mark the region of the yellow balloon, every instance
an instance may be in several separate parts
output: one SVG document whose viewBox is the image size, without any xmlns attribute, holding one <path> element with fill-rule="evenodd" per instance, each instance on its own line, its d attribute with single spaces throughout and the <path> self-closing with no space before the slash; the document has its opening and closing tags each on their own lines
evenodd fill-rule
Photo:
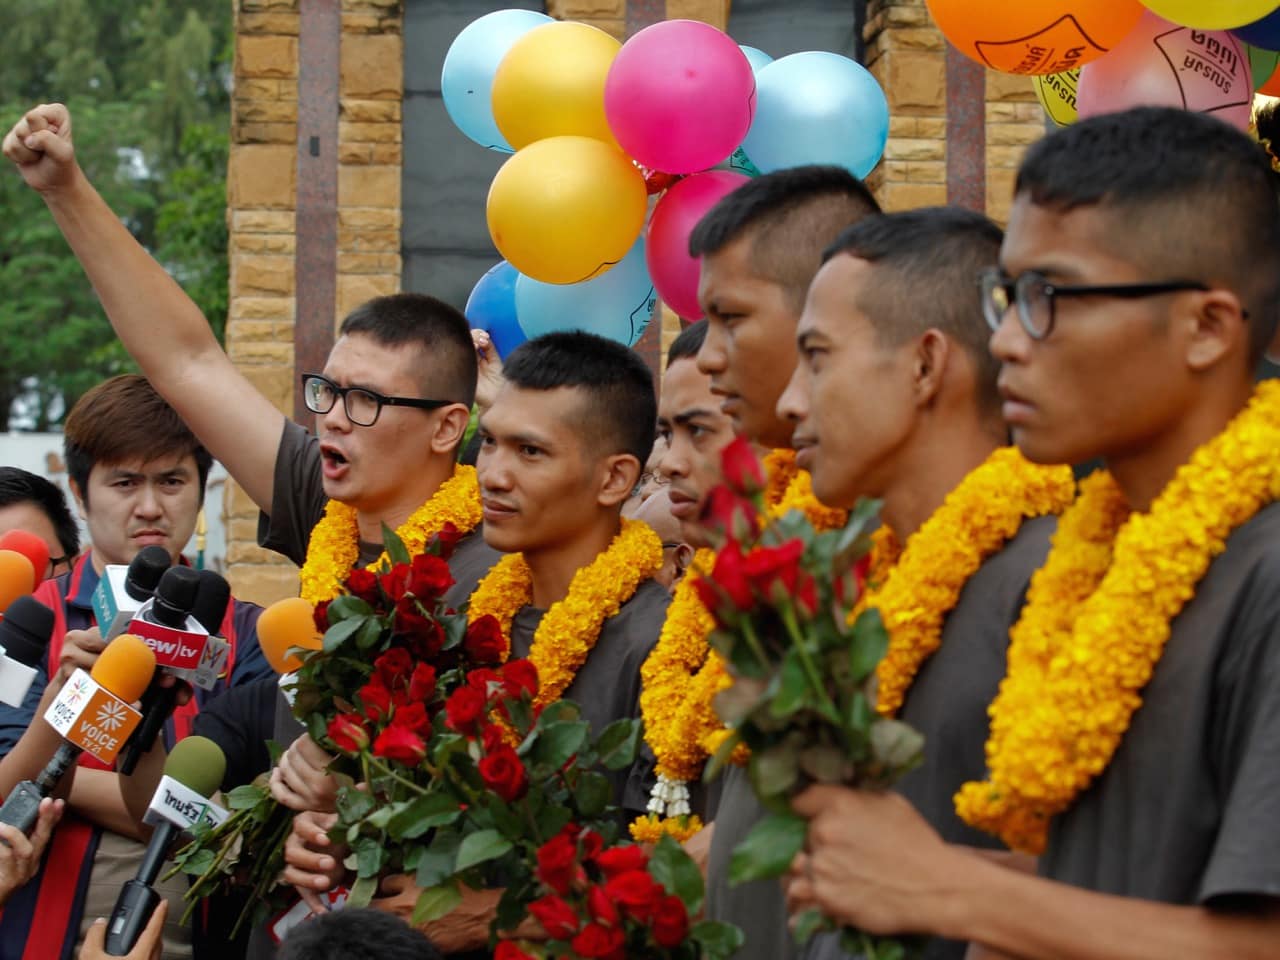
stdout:
<svg viewBox="0 0 1280 960">
<path fill-rule="evenodd" d="M 491 99 L 494 118 L 505 139 L 517 150 L 540 139 L 558 136 L 586 136 L 617 145 L 604 114 L 604 89 L 607 73 L 622 44 L 600 29 L 582 23 L 566 21 L 545 24 L 527 32 L 513 44 L 501 61 L 494 76 Z"/>
<path fill-rule="evenodd" d="M 1074 123 L 1077 118 L 1076 93 L 1080 70 L 1077 68 L 1059 73 L 1033 77 L 1033 84 L 1037 97 L 1049 118 L 1058 126 L 1065 126 Z"/>
<path fill-rule="evenodd" d="M 1225 30 L 1240 27 L 1254 22 L 1273 12 L 1280 4 L 1277 0 L 1143 0 L 1144 5 L 1154 13 L 1176 24 L 1199 29 Z"/>
<path fill-rule="evenodd" d="M 562 136 L 538 140 L 509 158 L 494 177 L 487 200 L 487 220 L 494 245 L 519 272 L 540 281 L 559 284 L 577 283 L 604 273 L 625 256 L 641 233 L 647 209 L 647 193 L 642 173 L 618 148 L 588 137 Z"/>
</svg>

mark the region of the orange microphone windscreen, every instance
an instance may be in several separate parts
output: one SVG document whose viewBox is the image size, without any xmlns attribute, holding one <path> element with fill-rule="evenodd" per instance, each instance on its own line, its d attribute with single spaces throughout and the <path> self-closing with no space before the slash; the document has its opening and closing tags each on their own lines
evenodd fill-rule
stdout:
<svg viewBox="0 0 1280 960">
<path fill-rule="evenodd" d="M 7 609 L 12 602 L 19 597 L 30 594 L 36 586 L 36 572 L 30 559 L 22 553 L 11 550 L 0 550 L 0 611 Z"/>
<path fill-rule="evenodd" d="M 315 625 L 313 606 L 302 598 L 296 597 L 278 601 L 265 609 L 258 619 L 256 627 L 261 651 L 278 674 L 285 674 L 297 670 L 301 665 L 301 660 L 295 655 L 288 654 L 289 648 L 298 647 L 317 650 L 322 648 L 322 639 Z"/>
<path fill-rule="evenodd" d="M 132 703 L 140 699 L 152 680 L 156 665 L 155 655 L 145 641 L 132 634 L 120 634 L 108 644 L 90 671 L 92 678 L 103 687 L 127 703 Z"/>
<path fill-rule="evenodd" d="M 31 563 L 34 571 L 36 586 L 43 580 L 48 567 L 50 557 L 48 545 L 38 536 L 25 530 L 13 529 L 0 536 L 0 550 L 10 550 L 26 556 Z"/>
</svg>

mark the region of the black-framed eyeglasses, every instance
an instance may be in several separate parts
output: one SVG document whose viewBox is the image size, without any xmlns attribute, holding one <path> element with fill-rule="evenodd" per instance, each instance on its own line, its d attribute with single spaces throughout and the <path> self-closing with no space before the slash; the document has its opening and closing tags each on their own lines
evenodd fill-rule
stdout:
<svg viewBox="0 0 1280 960">
<path fill-rule="evenodd" d="M 66 565 L 69 570 L 73 557 L 69 555 L 50 557 L 44 579 L 50 579 L 57 575 L 59 566 Z"/>
<path fill-rule="evenodd" d="M 1045 339 L 1053 331 L 1055 320 L 1057 298 L 1096 296 L 1130 299 L 1136 299 L 1183 291 L 1207 291 L 1212 289 L 1204 282 L 1179 280 L 1144 283 L 1099 285 L 1060 285 L 1047 280 L 1042 274 L 1030 271 L 1011 279 L 996 267 L 983 272 L 980 278 L 982 304 L 985 319 L 992 330 L 998 329 L 1006 313 L 1012 306 L 1016 306 L 1020 323 L 1030 337 L 1037 340 Z"/>
<path fill-rule="evenodd" d="M 434 409 L 447 405 L 453 401 L 385 396 L 368 388 L 356 387 L 341 387 L 320 374 L 302 374 L 301 378 L 304 400 L 308 409 L 317 414 L 327 414 L 341 396 L 346 415 L 353 424 L 371 427 L 377 420 L 383 406 L 402 406 L 423 409 Z"/>
</svg>

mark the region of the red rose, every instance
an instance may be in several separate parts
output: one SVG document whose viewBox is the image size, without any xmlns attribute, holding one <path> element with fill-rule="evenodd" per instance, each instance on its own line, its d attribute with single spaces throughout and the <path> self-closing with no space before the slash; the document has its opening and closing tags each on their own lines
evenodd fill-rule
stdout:
<svg viewBox="0 0 1280 960">
<path fill-rule="evenodd" d="M 374 662 L 374 668 L 383 683 L 388 689 L 392 689 L 399 685 L 399 681 L 407 681 L 414 664 L 408 652 L 401 648 L 392 648 L 380 655 Z"/>
<path fill-rule="evenodd" d="M 674 949 L 684 941 L 689 931 L 689 921 L 686 906 L 680 898 L 675 896 L 666 896 L 658 903 L 653 916 L 652 929 L 654 940 L 663 948 Z"/>
<path fill-rule="evenodd" d="M 800 581 L 795 588 L 794 593 L 796 605 L 803 615 L 808 618 L 814 617 L 817 613 L 819 598 L 815 579 L 806 573 L 802 577 Z"/>
<path fill-rule="evenodd" d="M 527 775 L 523 764 L 515 750 L 503 743 L 479 761 L 478 768 L 486 787 L 507 802 L 511 803 L 523 796 L 528 787 Z"/>
<path fill-rule="evenodd" d="M 710 529 L 736 539 L 745 539 L 756 528 L 757 508 L 753 502 L 738 495 L 725 486 L 716 486 L 711 490 L 704 503 L 700 518 L 700 524 Z"/>
<path fill-rule="evenodd" d="M 794 590 L 800 571 L 799 562 L 804 550 L 803 540 L 795 538 L 775 547 L 756 547 L 747 554 L 743 564 L 744 572 L 758 596 L 784 601 Z M 781 593 L 775 594 L 775 584 L 780 587 Z"/>
<path fill-rule="evenodd" d="M 477 668 L 467 673 L 466 684 L 470 688 L 479 692 L 489 701 L 500 689 L 501 681 L 497 672 L 489 668 Z"/>
<path fill-rule="evenodd" d="M 568 940 L 578 932 L 580 920 L 575 910 L 560 897 L 553 895 L 548 895 L 532 902 L 528 907 L 528 912 L 540 923 L 547 935 L 553 939 Z"/>
<path fill-rule="evenodd" d="M 328 629 L 329 625 L 327 613 L 330 601 L 326 600 L 316 604 L 314 609 L 313 618 L 316 628 L 322 634 Z"/>
<path fill-rule="evenodd" d="M 504 745 L 509 746 L 504 729 L 496 724 L 491 724 L 483 729 L 481 733 L 481 740 L 483 749 L 486 754 L 495 752 Z"/>
<path fill-rule="evenodd" d="M 446 723 L 451 729 L 470 736 L 475 734 L 477 725 L 484 716 L 486 705 L 484 694 L 469 686 L 457 688 L 445 703 Z"/>
<path fill-rule="evenodd" d="M 536 958 L 522 950 L 515 942 L 503 940 L 498 943 L 493 956 L 493 960 L 536 960 Z"/>
<path fill-rule="evenodd" d="M 725 482 L 734 492 L 749 496 L 764 489 L 766 482 L 765 471 L 749 441 L 739 435 L 721 451 L 722 473 Z"/>
<path fill-rule="evenodd" d="M 454 579 L 446 561 L 437 556 L 423 554 L 413 557 L 410 572 L 409 591 L 427 606 L 443 595 L 454 584 Z"/>
<path fill-rule="evenodd" d="M 592 886 L 587 893 L 587 906 L 592 917 L 596 922 L 609 926 L 615 926 L 621 921 L 617 908 L 600 886 Z"/>
<path fill-rule="evenodd" d="M 468 625 L 464 641 L 464 648 L 468 656 L 473 662 L 485 664 L 495 664 L 500 663 L 507 650 L 507 640 L 503 635 L 499 621 L 493 615 L 484 615 Z"/>
<path fill-rule="evenodd" d="M 594 960 L 611 960 L 624 957 L 625 933 L 620 927 L 608 928 L 596 923 L 590 923 L 571 940 L 571 948 L 578 957 Z"/>
<path fill-rule="evenodd" d="M 420 662 L 415 667 L 409 682 L 409 698 L 411 702 L 424 703 L 429 700 L 435 690 L 437 680 L 436 671 L 432 665 Z"/>
<path fill-rule="evenodd" d="M 408 591 L 411 569 L 408 564 L 401 563 L 393 566 L 390 571 L 378 575 L 378 579 L 383 590 L 393 603 L 398 603 Z"/>
<path fill-rule="evenodd" d="M 630 871 L 642 871 L 646 869 L 649 857 L 644 848 L 638 845 L 629 845 L 610 848 L 601 852 L 594 860 L 608 879 Z"/>
<path fill-rule="evenodd" d="M 357 692 L 357 697 L 364 709 L 365 716 L 371 721 L 375 722 L 391 713 L 392 701 L 391 693 L 386 687 L 379 676 L 375 674 L 368 683 Z"/>
<path fill-rule="evenodd" d="M 434 618 L 420 614 L 413 598 L 407 598 L 396 605 L 393 630 L 393 637 L 404 638 L 414 658 L 421 660 L 433 660 L 443 648 L 445 641 L 444 629 Z"/>
<path fill-rule="evenodd" d="M 457 545 L 464 536 L 456 525 L 451 522 L 445 522 L 428 546 L 434 547 L 436 555 L 446 560 L 451 556 Z"/>
<path fill-rule="evenodd" d="M 357 753 L 369 745 L 369 735 L 362 722 L 363 718 L 359 714 L 347 713 L 335 717 L 329 724 L 326 731 L 329 738 L 339 750 L 349 753 Z"/>
<path fill-rule="evenodd" d="M 431 720 L 427 713 L 426 706 L 420 700 L 396 708 L 392 722 L 393 726 L 403 727 L 421 736 L 427 736 L 431 730 Z"/>
<path fill-rule="evenodd" d="M 374 755 L 408 766 L 416 766 L 425 757 L 426 747 L 421 737 L 405 727 L 392 725 L 388 727 L 380 733 L 374 743 L 373 750 Z"/>
<path fill-rule="evenodd" d="M 716 561 L 710 577 L 736 610 L 747 612 L 754 608 L 755 601 L 750 582 L 747 578 L 746 561 L 737 542 L 730 541 L 717 554 Z"/>
<path fill-rule="evenodd" d="M 583 859 L 588 861 L 595 860 L 602 850 L 604 845 L 603 837 L 594 830 L 587 829 L 581 831 L 578 837 Z"/>
<path fill-rule="evenodd" d="M 537 851 L 537 876 L 540 881 L 561 895 L 567 895 L 574 880 L 580 871 L 577 862 L 577 849 L 576 842 L 562 832 L 544 844 Z"/>
<path fill-rule="evenodd" d="M 375 574 L 365 568 L 355 568 L 349 574 L 345 584 L 347 592 L 370 604 L 375 604 L 379 601 L 378 588 L 378 579 Z"/>
<path fill-rule="evenodd" d="M 520 659 L 509 662 L 501 668 L 500 673 L 506 694 L 511 697 L 515 698 L 527 693 L 530 698 L 536 695 L 538 687 L 538 677 L 536 668 L 528 659 Z"/>
<path fill-rule="evenodd" d="M 656 882 L 648 872 L 643 870 L 633 870 L 611 877 L 605 884 L 605 892 L 630 915 L 641 922 L 646 922 L 652 914 L 658 902 L 665 894 L 664 888 Z"/>
</svg>

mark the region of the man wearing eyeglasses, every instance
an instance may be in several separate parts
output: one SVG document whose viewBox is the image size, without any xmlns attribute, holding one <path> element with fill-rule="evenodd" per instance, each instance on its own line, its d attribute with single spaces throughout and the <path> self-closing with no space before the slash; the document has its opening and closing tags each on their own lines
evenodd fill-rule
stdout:
<svg viewBox="0 0 1280 960">
<path fill-rule="evenodd" d="M 1054 960 L 1275 957 L 1280 943 L 1280 498 L 1280 393 L 1252 379 L 1280 315 L 1280 222 L 1268 159 L 1255 142 L 1208 116 L 1163 107 L 1082 120 L 1033 146 L 1022 164 L 998 273 L 983 284 L 1006 421 L 1023 453 L 1038 462 L 1102 461 L 1106 470 L 1085 482 L 1077 505 L 1063 515 L 1046 564 L 1032 581 L 1022 619 L 1011 635 L 1008 675 L 993 706 L 987 777 L 958 793 L 957 812 L 1012 843 L 1041 850 L 1037 876 L 1018 873 L 946 843 L 894 796 L 818 788 L 799 798 L 798 810 L 811 817 L 809 856 L 795 865 L 790 894 L 793 910 L 817 906 L 834 919 L 878 933 L 931 932 L 982 944 L 988 956 Z"/>
<path fill-rule="evenodd" d="M 15 530 L 23 530 L 42 538 L 49 551 L 48 565 L 44 571 L 36 571 L 42 579 L 49 579 L 68 571 L 80 548 L 79 530 L 61 489 L 45 478 L 17 467 L 0 467 L 0 534 Z"/>
</svg>

